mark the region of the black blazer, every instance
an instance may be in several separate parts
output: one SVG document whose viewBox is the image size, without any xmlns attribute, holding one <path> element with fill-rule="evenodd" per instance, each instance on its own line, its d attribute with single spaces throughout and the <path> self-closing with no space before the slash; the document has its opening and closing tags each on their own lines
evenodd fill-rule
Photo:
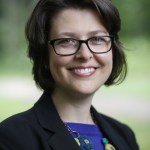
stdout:
<svg viewBox="0 0 150 150">
<path fill-rule="evenodd" d="M 80 148 L 67 130 L 60 118 L 55 108 L 53 102 L 52 104 L 51 96 L 45 92 L 36 104 L 29 110 L 11 117 L 0 123 L 0 150 L 80 150 Z M 109 139 L 110 143 L 118 150 L 137 150 L 139 149 L 137 144 L 133 133 L 126 125 L 122 124 L 115 120 L 104 115 L 100 114 L 91 106 L 91 110 L 95 118 L 105 137 Z"/>
</svg>

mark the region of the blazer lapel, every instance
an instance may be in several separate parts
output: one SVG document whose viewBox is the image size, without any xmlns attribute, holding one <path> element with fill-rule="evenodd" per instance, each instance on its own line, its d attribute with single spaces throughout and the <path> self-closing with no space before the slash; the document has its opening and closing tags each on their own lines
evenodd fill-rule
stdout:
<svg viewBox="0 0 150 150">
<path fill-rule="evenodd" d="M 50 147 L 51 147 L 55 150 L 80 150 L 80 148 L 72 137 L 69 136 L 72 136 L 68 133 L 67 132 L 65 133 L 62 131 L 63 132 L 59 131 L 57 132 L 48 140 Z"/>
<path fill-rule="evenodd" d="M 116 133 L 116 130 L 112 127 L 110 122 L 107 122 L 107 120 L 103 118 L 105 117 L 100 114 L 92 107 L 91 110 L 98 124 L 98 125 L 106 138 L 108 138 L 108 139 L 110 143 L 111 144 L 118 150 L 130 150 L 130 149 L 123 139 L 117 131 Z"/>
<path fill-rule="evenodd" d="M 48 141 L 50 147 L 51 147 L 55 150 L 69 150 L 67 149 L 74 150 L 80 150 L 80 148 L 73 138 L 70 134 L 69 132 L 60 118 L 53 103 L 49 94 L 45 92 L 37 103 L 36 103 L 34 107 L 35 113 L 37 116 L 39 122 L 41 126 L 44 130 L 47 137 L 47 141 Z"/>
</svg>

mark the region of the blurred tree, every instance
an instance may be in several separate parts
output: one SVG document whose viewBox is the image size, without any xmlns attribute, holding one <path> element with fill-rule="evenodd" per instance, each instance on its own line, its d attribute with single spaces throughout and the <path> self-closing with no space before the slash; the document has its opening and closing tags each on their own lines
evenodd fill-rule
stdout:
<svg viewBox="0 0 150 150">
<path fill-rule="evenodd" d="M 141 36 L 145 36 L 149 37 L 150 33 L 150 28 L 149 30 L 150 24 L 150 20 L 149 22 L 150 15 L 149 11 L 150 1 L 148 0 L 141 0 L 143 1 L 137 0 L 126 0 L 122 1 L 114 0 L 114 1 L 118 8 L 120 12 L 122 21 L 122 29 L 121 33 L 123 36 L 130 37 Z"/>
<path fill-rule="evenodd" d="M 7 0 L 7 2 L 4 0 L 0 0 L 0 66 L 1 64 L 0 68 L 6 68 L 12 66 L 11 68 L 15 68 L 20 67 L 17 69 L 24 67 L 21 65 L 25 64 L 26 60 L 26 43 L 24 33 L 24 28 L 31 9 L 36 0 L 30 1 L 32 0 Z M 18 62 L 22 62 L 23 63 L 18 63 Z"/>
</svg>

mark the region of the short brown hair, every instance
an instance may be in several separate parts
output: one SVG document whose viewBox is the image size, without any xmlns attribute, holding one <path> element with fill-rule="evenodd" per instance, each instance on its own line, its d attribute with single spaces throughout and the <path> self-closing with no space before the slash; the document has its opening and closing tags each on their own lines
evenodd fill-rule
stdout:
<svg viewBox="0 0 150 150">
<path fill-rule="evenodd" d="M 51 73 L 48 66 L 49 59 L 48 50 L 48 37 L 51 26 L 51 23 L 56 14 L 65 9 L 70 8 L 85 9 L 89 9 L 96 10 L 99 14 L 104 23 L 104 25 L 108 31 L 110 35 L 114 36 L 114 41 L 112 46 L 113 56 L 113 66 L 112 71 L 108 79 L 105 83 L 107 86 L 122 82 L 123 81 L 125 77 L 127 72 L 127 68 L 124 51 L 119 40 L 118 32 L 120 31 L 121 23 L 120 17 L 119 13 L 117 9 L 113 4 L 111 0 L 39 0 L 39 1 L 35 7 L 26 25 L 26 35 L 28 42 L 28 55 L 30 59 L 31 59 L 33 63 L 33 67 L 32 72 L 34 76 L 34 79 L 37 85 L 44 90 L 48 90 L 52 92 L 54 88 L 54 81 L 51 75 Z"/>
</svg>

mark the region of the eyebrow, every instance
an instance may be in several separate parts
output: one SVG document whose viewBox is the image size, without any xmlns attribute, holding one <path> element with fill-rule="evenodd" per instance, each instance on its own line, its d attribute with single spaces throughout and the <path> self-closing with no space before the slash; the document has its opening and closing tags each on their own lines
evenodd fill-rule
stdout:
<svg viewBox="0 0 150 150">
<path fill-rule="evenodd" d="M 63 32 L 57 35 L 62 36 L 68 36 L 73 37 L 77 35 L 76 33 L 70 32 Z"/>
<path fill-rule="evenodd" d="M 102 35 L 108 35 L 110 34 L 106 31 L 96 30 L 92 31 L 91 31 L 87 33 L 87 36 L 91 37 L 89 36 L 99 35 L 97 34 Z M 75 37 L 76 37 L 79 35 L 73 32 L 62 32 L 57 35 L 57 36 L 61 37 L 62 36 Z"/>
<path fill-rule="evenodd" d="M 96 30 L 94 31 L 92 31 L 87 34 L 90 35 L 94 35 L 99 34 L 106 35 L 110 34 L 106 31 Z"/>
</svg>

